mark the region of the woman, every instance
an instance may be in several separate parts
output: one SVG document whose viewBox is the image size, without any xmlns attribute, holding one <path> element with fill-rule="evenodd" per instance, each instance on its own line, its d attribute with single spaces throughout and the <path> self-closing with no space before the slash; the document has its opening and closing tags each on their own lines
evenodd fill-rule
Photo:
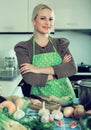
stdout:
<svg viewBox="0 0 91 130">
<path fill-rule="evenodd" d="M 54 17 L 53 10 L 48 6 L 44 4 L 39 4 L 34 8 L 32 16 L 32 21 L 34 28 L 34 32 L 32 37 L 28 41 L 24 41 L 19 43 L 15 46 L 15 50 L 19 65 L 20 71 L 23 77 L 24 81 L 28 84 L 32 86 L 31 90 L 31 94 L 38 95 L 44 95 L 48 96 L 53 95 L 57 97 L 59 97 L 71 95 L 75 98 L 75 94 L 71 84 L 68 78 L 70 76 L 75 74 L 76 72 L 76 66 L 73 59 L 71 54 L 68 48 L 69 44 L 69 42 L 67 39 L 63 38 L 53 38 L 49 35 L 54 25 Z"/>
</svg>

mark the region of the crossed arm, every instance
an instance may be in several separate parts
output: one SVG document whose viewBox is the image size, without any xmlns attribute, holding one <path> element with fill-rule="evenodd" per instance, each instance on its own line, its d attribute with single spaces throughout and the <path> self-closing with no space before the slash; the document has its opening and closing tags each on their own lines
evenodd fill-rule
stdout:
<svg viewBox="0 0 91 130">
<path fill-rule="evenodd" d="M 55 75 L 55 73 L 53 67 L 49 66 L 51 67 L 38 67 L 31 64 L 25 63 L 24 63 L 20 65 L 20 70 L 21 74 L 25 74 L 30 72 L 38 74 L 48 74 L 48 79 L 46 80 L 52 80 L 54 75 Z M 71 55 L 68 55 L 66 54 L 63 59 L 63 63 L 69 62 L 71 59 Z"/>
</svg>

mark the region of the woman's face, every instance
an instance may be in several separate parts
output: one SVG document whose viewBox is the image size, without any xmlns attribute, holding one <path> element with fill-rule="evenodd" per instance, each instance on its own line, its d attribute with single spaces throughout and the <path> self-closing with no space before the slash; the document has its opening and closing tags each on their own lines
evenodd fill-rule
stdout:
<svg viewBox="0 0 91 130">
<path fill-rule="evenodd" d="M 41 10 L 40 10 L 37 17 L 35 18 L 37 19 L 34 19 L 33 23 L 35 31 L 39 33 L 46 34 L 50 33 L 54 25 L 54 16 L 52 11 L 48 9 L 43 9 Z"/>
</svg>

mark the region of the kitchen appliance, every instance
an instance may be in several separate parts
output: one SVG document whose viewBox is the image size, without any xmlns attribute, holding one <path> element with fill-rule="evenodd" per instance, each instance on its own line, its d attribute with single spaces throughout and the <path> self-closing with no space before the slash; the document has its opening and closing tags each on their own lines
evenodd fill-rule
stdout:
<svg viewBox="0 0 91 130">
<path fill-rule="evenodd" d="M 78 72 L 91 72 L 91 65 L 86 64 L 85 65 L 82 61 L 80 65 L 78 65 Z"/>
<path fill-rule="evenodd" d="M 78 80 L 76 83 L 76 85 L 80 86 L 78 88 L 78 96 L 80 100 L 80 103 L 84 106 L 85 110 L 90 110 L 91 108 L 91 79 L 81 79 L 83 80 Z"/>
<path fill-rule="evenodd" d="M 4 67 L 0 69 L 0 80 L 11 80 L 17 77 L 19 74 L 18 66 L 17 66 L 15 57 L 9 56 L 8 58 L 8 56 L 4 58 L 4 66 L 3 64 Z"/>
<path fill-rule="evenodd" d="M 15 69 L 16 68 L 15 61 L 15 57 L 5 57 L 4 62 L 4 67 L 5 69 L 9 68 L 13 69 L 11 68 Z"/>
<path fill-rule="evenodd" d="M 10 68 L 6 69 L 6 70 L 2 68 L 1 70 L 0 68 L 0 80 L 12 80 L 16 78 L 19 74 L 19 70 L 15 70 Z"/>
</svg>

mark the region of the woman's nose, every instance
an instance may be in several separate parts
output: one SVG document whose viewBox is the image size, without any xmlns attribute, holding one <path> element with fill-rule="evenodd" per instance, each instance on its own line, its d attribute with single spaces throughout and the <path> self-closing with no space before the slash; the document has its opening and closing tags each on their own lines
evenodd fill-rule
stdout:
<svg viewBox="0 0 91 130">
<path fill-rule="evenodd" d="M 50 23 L 50 21 L 48 20 L 46 20 L 46 24 L 49 25 Z"/>
</svg>

